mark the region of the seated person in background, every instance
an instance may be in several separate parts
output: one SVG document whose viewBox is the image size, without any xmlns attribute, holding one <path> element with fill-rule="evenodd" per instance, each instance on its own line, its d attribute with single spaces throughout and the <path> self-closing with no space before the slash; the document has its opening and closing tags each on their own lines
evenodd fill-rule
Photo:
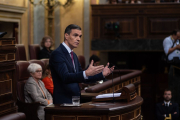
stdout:
<svg viewBox="0 0 180 120">
<path fill-rule="evenodd" d="M 47 90 L 52 94 L 53 94 L 53 91 L 54 87 L 52 78 L 50 69 L 49 65 L 49 63 L 46 67 L 43 77 L 43 79 L 42 80 Z"/>
<path fill-rule="evenodd" d="M 41 43 L 41 47 L 44 49 L 40 50 L 39 55 L 39 59 L 48 58 L 50 58 L 50 56 L 52 52 L 52 50 L 50 49 L 52 46 L 52 38 L 49 36 L 45 36 L 44 38 L 43 36 Z"/>
<path fill-rule="evenodd" d="M 43 82 L 40 80 L 42 77 L 42 68 L 39 64 L 33 63 L 31 63 L 28 67 L 27 69 L 31 76 L 27 81 L 24 87 L 25 102 L 28 103 L 38 102 L 40 103 L 40 107 L 39 105 L 37 112 L 38 114 L 38 118 L 41 120 L 44 120 L 45 116 L 44 108 L 48 105 L 52 103 L 52 97 L 50 93 L 49 93 L 45 87 Z"/>
<path fill-rule="evenodd" d="M 165 38 L 163 42 L 164 51 L 167 56 L 169 61 L 172 61 L 174 57 L 178 57 L 176 58 L 180 59 L 180 50 L 179 52 L 180 46 L 179 42 L 180 36 L 180 30 L 174 30 L 171 35 Z"/>
<path fill-rule="evenodd" d="M 158 103 L 156 106 L 156 110 L 157 120 L 165 120 L 163 119 L 170 117 L 171 115 L 171 120 L 177 120 L 179 115 L 179 108 L 177 103 L 172 103 L 171 100 L 172 96 L 171 94 L 171 90 L 167 89 L 164 91 L 164 95 L 163 98 L 164 96 L 164 101 L 162 103 Z"/>
<path fill-rule="evenodd" d="M 94 55 L 92 55 L 89 60 L 89 65 L 93 59 L 94 63 L 93 66 L 97 66 L 100 65 L 100 58 L 98 56 Z M 100 83 L 107 81 L 107 79 L 102 80 L 104 81 L 100 81 Z M 88 64 L 88 66 L 87 69 L 89 66 Z M 99 83 L 98 81 L 97 83 Z"/>
<path fill-rule="evenodd" d="M 103 79 L 105 80 L 98 81 L 95 83 L 86 84 L 84 83 L 80 83 L 79 85 L 81 89 L 86 89 L 90 86 L 96 85 L 97 84 L 102 83 L 106 81 L 107 81 L 107 79 Z M 89 64 L 91 64 L 92 59 L 94 61 L 93 66 L 97 66 L 100 65 L 100 58 L 97 56 L 93 54 L 89 59 Z M 90 66 L 88 65 L 86 69 Z"/>
<path fill-rule="evenodd" d="M 100 58 L 98 56 L 94 55 L 92 55 L 89 60 L 89 64 L 90 64 L 93 59 L 94 63 L 93 66 L 98 66 L 100 63 Z M 88 66 L 89 66 L 90 65 L 88 65 Z"/>
</svg>

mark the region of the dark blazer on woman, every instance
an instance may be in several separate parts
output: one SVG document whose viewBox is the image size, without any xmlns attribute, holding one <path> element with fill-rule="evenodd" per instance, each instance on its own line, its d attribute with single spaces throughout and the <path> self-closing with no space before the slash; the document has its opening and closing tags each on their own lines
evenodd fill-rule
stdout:
<svg viewBox="0 0 180 120">
<path fill-rule="evenodd" d="M 75 72 L 74 67 L 70 55 L 67 50 L 62 43 L 57 49 L 52 52 L 49 62 L 50 67 L 54 85 L 53 99 L 53 103 L 56 104 L 68 103 L 72 103 L 72 96 L 79 96 L 81 95 L 81 91 L 78 83 L 96 82 L 96 81 L 104 79 L 102 73 L 96 74 L 98 75 L 88 77 L 88 79 L 84 79 L 83 72 L 83 71 L 79 62 L 76 54 L 74 52 L 73 54 L 74 58 L 74 62 L 76 71 Z"/>
<path fill-rule="evenodd" d="M 39 59 L 50 58 L 50 56 L 52 52 L 52 50 L 48 51 L 46 48 L 42 48 L 44 49 L 40 50 L 39 55 Z"/>
</svg>

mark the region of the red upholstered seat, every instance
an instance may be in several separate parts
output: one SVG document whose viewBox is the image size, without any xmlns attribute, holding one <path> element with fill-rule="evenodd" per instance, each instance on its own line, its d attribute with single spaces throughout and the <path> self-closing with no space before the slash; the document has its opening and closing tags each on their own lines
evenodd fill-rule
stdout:
<svg viewBox="0 0 180 120">
<path fill-rule="evenodd" d="M 17 44 L 15 45 L 17 49 L 16 52 L 16 61 L 21 60 L 26 60 L 26 55 L 25 46 L 22 44 Z"/>
<path fill-rule="evenodd" d="M 79 54 L 78 59 L 81 65 L 81 67 L 84 71 L 85 67 L 85 57 L 81 55 L 80 56 Z"/>
<path fill-rule="evenodd" d="M 45 69 L 45 65 L 44 61 L 38 60 L 29 60 L 29 63 L 36 63 L 40 65 L 41 65 L 43 71 L 43 73 Z"/>
<path fill-rule="evenodd" d="M 41 103 L 25 103 L 24 88 L 25 84 L 27 80 L 30 76 L 29 71 L 28 73 L 27 69 L 30 63 L 27 61 L 17 61 L 16 64 L 16 74 L 17 90 L 17 99 L 18 111 L 21 112 L 25 113 L 26 115 L 27 120 L 38 120 L 37 113 L 37 109 L 40 104 Z"/>
<path fill-rule="evenodd" d="M 18 112 L 19 113 L 14 113 L 10 114 L 0 117 L 0 120 L 26 120 L 26 117 L 24 113 Z"/>
<path fill-rule="evenodd" d="M 34 59 L 38 59 L 38 55 L 40 51 L 40 45 L 38 44 L 31 44 L 33 45 L 29 45 L 29 50 L 30 60 Z"/>
<path fill-rule="evenodd" d="M 47 63 L 48 65 L 49 63 L 49 59 L 41 59 L 42 63 L 43 62 L 46 68 Z"/>
</svg>

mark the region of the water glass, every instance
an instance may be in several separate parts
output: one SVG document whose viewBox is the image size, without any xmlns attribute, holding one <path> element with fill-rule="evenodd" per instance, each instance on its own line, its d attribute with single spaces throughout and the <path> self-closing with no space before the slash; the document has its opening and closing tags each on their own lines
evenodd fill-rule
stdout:
<svg viewBox="0 0 180 120">
<path fill-rule="evenodd" d="M 73 105 L 80 105 L 80 96 L 72 96 L 72 101 Z"/>
</svg>

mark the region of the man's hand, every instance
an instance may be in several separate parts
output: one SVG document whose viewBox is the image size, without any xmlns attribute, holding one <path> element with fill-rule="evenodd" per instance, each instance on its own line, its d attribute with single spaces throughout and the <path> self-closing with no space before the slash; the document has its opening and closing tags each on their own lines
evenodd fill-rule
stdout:
<svg viewBox="0 0 180 120">
<path fill-rule="evenodd" d="M 176 49 L 180 49 L 180 45 L 179 43 L 176 47 Z"/>
<path fill-rule="evenodd" d="M 88 68 L 85 72 L 86 76 L 88 77 L 89 76 L 93 76 L 100 73 L 100 71 L 101 73 L 104 68 L 104 66 L 102 65 L 97 66 L 93 66 L 94 61 L 92 60 Z"/>
<path fill-rule="evenodd" d="M 103 75 L 104 77 L 108 76 L 111 72 L 113 72 L 115 66 L 113 66 L 110 68 L 109 69 L 109 64 L 108 62 L 106 66 L 103 70 Z"/>
<path fill-rule="evenodd" d="M 180 49 L 180 44 L 176 45 L 175 47 L 171 48 L 169 48 L 168 53 L 169 54 L 173 52 L 173 51 L 178 49 L 179 51 Z"/>
</svg>

